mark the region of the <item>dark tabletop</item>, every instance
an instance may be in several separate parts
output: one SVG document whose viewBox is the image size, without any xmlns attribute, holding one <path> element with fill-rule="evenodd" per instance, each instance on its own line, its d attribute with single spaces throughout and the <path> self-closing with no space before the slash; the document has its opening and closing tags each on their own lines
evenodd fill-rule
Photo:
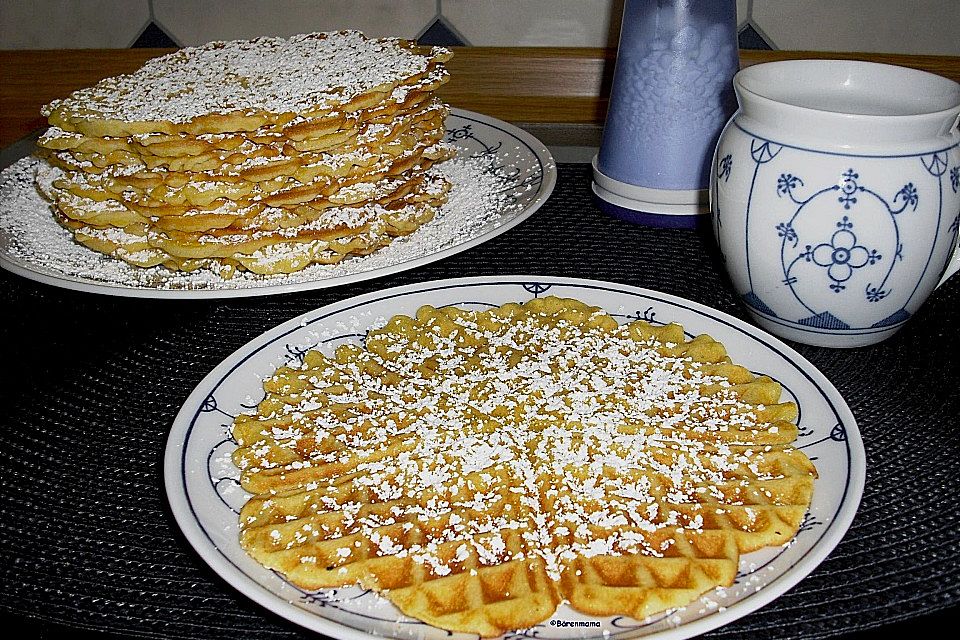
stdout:
<svg viewBox="0 0 960 640">
<path fill-rule="evenodd" d="M 685 297 L 745 319 L 713 256 L 709 237 L 702 232 L 643 228 L 606 217 L 591 203 L 588 165 L 560 165 L 557 190 L 543 208 L 519 227 L 475 249 L 412 271 L 343 287 L 274 297 L 207 301 L 137 300 L 78 293 L 38 284 L 0 270 L 0 355 L 7 374 L 0 411 L 0 614 L 30 627 L 34 635 L 54 637 L 89 630 L 141 637 L 188 638 L 317 638 L 261 608 L 214 574 L 187 544 L 170 514 L 163 488 L 162 458 L 169 427 L 189 392 L 221 360 L 266 329 L 306 311 L 348 297 L 393 286 L 449 277 L 520 274 L 591 278 L 644 287 Z M 814 638 L 840 636 L 885 625 L 902 632 L 920 631 L 925 623 L 951 621 L 960 601 L 960 295 L 959 276 L 938 289 L 902 331 L 881 345 L 853 350 L 831 350 L 792 344 L 836 385 L 856 417 L 867 451 L 867 479 L 860 510 L 843 541 L 810 576 L 765 608 L 705 635 L 714 638 Z"/>
</svg>

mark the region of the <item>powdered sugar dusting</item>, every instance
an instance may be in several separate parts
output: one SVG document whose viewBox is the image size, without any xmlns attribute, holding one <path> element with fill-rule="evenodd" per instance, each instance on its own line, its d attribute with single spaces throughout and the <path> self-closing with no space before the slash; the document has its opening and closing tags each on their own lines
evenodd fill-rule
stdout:
<svg viewBox="0 0 960 640">
<path fill-rule="evenodd" d="M 809 494 L 786 486 L 810 488 L 815 470 L 803 454 L 790 446 L 796 429 L 772 430 L 794 416 L 791 406 L 776 404 L 781 389 L 725 361 L 725 349 L 705 335 L 687 341 L 679 324 L 658 328 L 640 321 L 622 325 L 604 311 L 573 300 L 550 296 L 482 311 L 426 306 L 366 334 L 362 344 L 339 347 L 329 356 L 311 351 L 264 380 L 265 399 L 235 420 L 233 434 L 239 446 L 235 458 L 244 488 L 255 495 L 241 513 L 242 544 L 257 547 L 256 560 L 276 570 L 275 558 L 322 550 L 328 572 L 347 565 L 353 572 L 345 581 L 333 576 L 327 586 L 352 583 L 357 575 L 381 575 L 367 557 L 409 558 L 436 577 L 523 560 L 533 576 L 539 567 L 573 603 L 581 568 L 619 587 L 659 587 L 690 591 L 733 582 L 739 549 L 753 549 L 792 536 Z M 688 582 L 656 570 L 665 563 L 643 564 L 648 572 L 608 571 L 583 559 L 633 555 L 691 560 L 688 576 L 720 559 L 726 570 L 710 572 L 710 582 Z M 333 558 L 330 550 L 349 544 L 360 548 L 359 558 Z M 268 546 L 255 542 L 275 531 L 278 535 Z M 676 593 L 686 603 L 700 593 Z"/>
<path fill-rule="evenodd" d="M 264 276 L 242 271 L 227 280 L 208 268 L 185 274 L 161 267 L 139 268 L 76 244 L 71 234 L 54 220 L 49 204 L 38 192 L 34 182 L 36 171 L 45 163 L 33 157 L 24 158 L 2 172 L 0 180 L 0 256 L 30 270 L 60 279 L 126 287 L 166 290 L 232 290 L 282 286 L 328 280 L 329 286 L 363 278 L 366 274 L 437 254 L 472 240 L 516 219 L 534 197 L 541 180 L 526 180 L 518 184 L 496 172 L 490 156 L 456 158 L 430 170 L 442 174 L 453 184 L 446 203 L 433 220 L 414 232 L 369 255 L 346 259 L 335 265 L 312 265 L 296 273 Z"/>
<path fill-rule="evenodd" d="M 76 91 L 69 98 L 53 102 L 45 108 L 44 116 L 59 109 L 78 119 L 106 118 L 129 122 L 141 121 L 183 123 L 209 113 L 299 113 L 311 110 L 331 110 L 369 92 L 385 89 L 393 90 L 396 85 L 423 74 L 433 74 L 423 79 L 424 86 L 443 81 L 445 71 L 431 67 L 432 57 L 419 54 L 395 40 L 369 40 L 356 30 L 324 34 L 305 34 L 288 38 L 263 38 L 211 43 L 198 47 L 188 48 L 148 61 L 136 73 L 108 78 L 92 87 Z M 437 47 L 432 55 L 442 55 L 447 51 Z"/>
</svg>

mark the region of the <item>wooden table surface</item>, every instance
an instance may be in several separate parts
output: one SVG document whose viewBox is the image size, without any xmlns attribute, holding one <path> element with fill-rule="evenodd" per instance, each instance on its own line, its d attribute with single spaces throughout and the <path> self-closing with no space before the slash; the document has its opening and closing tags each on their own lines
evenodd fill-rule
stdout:
<svg viewBox="0 0 960 640">
<path fill-rule="evenodd" d="M 454 47 L 455 57 L 448 64 L 452 80 L 440 90 L 441 96 L 453 106 L 480 112 L 508 121 L 530 123 L 602 124 L 616 55 L 615 49 L 581 48 L 537 48 Z M 43 104 L 109 76 L 133 71 L 149 58 L 172 51 L 168 49 L 85 49 L 81 50 L 30 50 L 0 51 L 0 147 L 4 147 L 46 124 L 39 112 Z M 860 59 L 918 68 L 960 81 L 960 57 L 914 55 L 765 51 L 740 52 L 742 66 L 776 60 L 811 57 Z"/>
</svg>

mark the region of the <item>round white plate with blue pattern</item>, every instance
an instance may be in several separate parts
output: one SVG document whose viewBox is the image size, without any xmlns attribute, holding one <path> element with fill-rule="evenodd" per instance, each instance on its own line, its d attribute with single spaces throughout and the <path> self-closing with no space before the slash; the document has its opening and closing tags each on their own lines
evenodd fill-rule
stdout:
<svg viewBox="0 0 960 640">
<path fill-rule="evenodd" d="M 357 587 L 304 592 L 250 558 L 238 545 L 238 511 L 248 496 L 238 487 L 239 473 L 229 457 L 236 446 L 229 433 L 233 417 L 253 407 L 263 396 L 261 381 L 282 364 L 300 362 L 306 350 L 318 348 L 330 353 L 339 344 L 361 342 L 367 332 L 396 314 L 412 314 L 425 303 L 438 307 L 452 305 L 479 310 L 545 295 L 572 297 L 602 308 L 623 322 L 641 318 L 656 324 L 679 322 L 691 336 L 706 332 L 725 345 L 733 361 L 777 379 L 784 388 L 784 398 L 797 402 L 800 411 L 798 444 L 814 461 L 819 473 L 811 507 L 796 538 L 790 544 L 744 555 L 735 585 L 712 593 L 682 609 L 639 622 L 622 616 L 592 619 L 562 605 L 553 618 L 531 629 L 509 634 L 508 638 L 531 637 L 547 640 L 574 638 L 632 638 L 654 634 L 659 638 L 687 638 L 730 622 L 774 600 L 810 573 L 840 541 L 856 513 L 864 485 L 865 455 L 860 435 L 851 411 L 834 386 L 807 360 L 778 340 L 759 329 L 723 313 L 677 297 L 625 285 L 589 280 L 525 276 L 444 279 L 380 291 L 334 303 L 283 323 L 240 348 L 204 378 L 178 413 L 167 443 L 164 472 L 168 497 L 179 526 L 203 559 L 229 583 L 266 608 L 305 627 L 338 638 L 353 640 L 373 636 L 399 638 L 478 638 L 467 634 L 450 634 L 399 614 L 387 600 Z"/>
<path fill-rule="evenodd" d="M 0 174 L 0 267 L 36 281 L 69 289 L 117 296 L 151 298 L 221 298 L 273 295 L 331 287 L 380 277 L 418 267 L 456 254 L 500 236 L 529 217 L 548 199 L 556 183 L 557 169 L 549 150 L 531 134 L 498 119 L 454 108 L 445 121 L 446 141 L 456 148 L 457 158 L 436 166 L 453 184 L 447 201 L 435 218 L 412 233 L 369 255 L 347 259 L 335 265 L 312 265 L 298 273 L 264 276 L 243 272 L 227 281 L 203 269 L 186 275 L 160 266 L 143 269 L 93 251 L 75 242 L 71 234 L 54 221 L 48 204 L 34 189 L 33 176 L 39 160 L 27 156 Z"/>
</svg>

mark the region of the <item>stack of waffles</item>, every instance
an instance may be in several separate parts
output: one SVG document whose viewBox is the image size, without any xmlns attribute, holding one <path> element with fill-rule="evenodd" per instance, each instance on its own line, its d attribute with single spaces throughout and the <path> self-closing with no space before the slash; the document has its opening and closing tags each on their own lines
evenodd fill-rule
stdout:
<svg viewBox="0 0 960 640">
<path fill-rule="evenodd" d="M 654 326 L 641 320 L 621 325 L 607 313 L 574 300 L 549 297 L 482 311 L 424 307 L 413 317 L 397 316 L 357 345 L 340 346 L 332 356 L 310 351 L 301 366 L 282 367 L 264 383 L 266 396 L 253 414 L 238 416 L 232 430 L 239 446 L 234 455 L 243 487 L 253 495 L 240 512 L 240 544 L 257 560 L 306 590 L 360 583 L 383 594 L 404 613 L 445 629 L 491 636 L 543 622 L 564 601 L 589 616 L 628 615 L 639 619 L 690 603 L 709 590 L 733 584 L 741 554 L 792 540 L 811 502 L 816 469 L 795 446 L 797 406 L 780 402 L 781 385 L 731 362 L 723 345 L 705 334 L 689 340 L 680 325 Z"/>
<path fill-rule="evenodd" d="M 348 256 L 368 254 L 428 222 L 445 200 L 450 184 L 432 165 L 454 155 L 443 141 L 447 108 L 433 94 L 449 77 L 443 65 L 451 52 L 392 39 L 368 39 L 358 32 L 347 31 L 245 41 L 216 42 L 153 59 L 133 74 L 109 78 L 44 107 L 50 126 L 39 142 L 45 160 L 37 174 L 38 189 L 53 203 L 56 217 L 85 246 L 141 267 L 161 265 L 184 272 L 206 267 L 228 277 L 238 268 L 264 274 L 291 273 L 314 263 L 333 264 Z"/>
</svg>

